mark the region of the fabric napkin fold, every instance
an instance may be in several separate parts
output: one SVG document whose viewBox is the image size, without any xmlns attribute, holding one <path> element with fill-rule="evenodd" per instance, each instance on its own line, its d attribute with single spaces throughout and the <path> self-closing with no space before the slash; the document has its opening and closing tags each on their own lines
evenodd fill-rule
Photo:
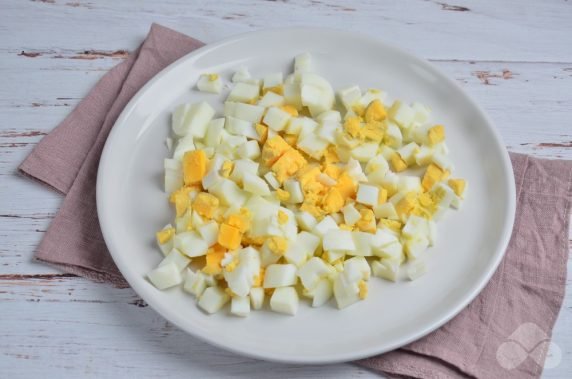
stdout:
<svg viewBox="0 0 572 379">
<path fill-rule="evenodd" d="M 478 377 L 537 378 L 541 372 L 554 323 L 560 309 L 565 289 L 572 178 L 572 161 L 542 160 L 519 154 L 511 154 L 517 190 L 517 213 L 511 241 L 502 263 L 489 283 L 476 299 L 455 318 L 436 331 L 413 343 L 389 353 L 359 361 L 358 364 L 387 375 L 420 378 Z M 63 203 L 36 251 L 36 259 L 58 267 L 63 271 L 121 287 L 127 286 L 106 248 L 98 223 L 95 192 L 97 171 L 101 153 L 108 135 L 121 111 L 136 92 L 159 71 L 177 59 L 204 44 L 199 41 L 154 23 L 142 45 L 125 60 L 107 73 L 64 121 L 40 142 L 19 168 L 22 173 L 48 185 L 65 195 Z"/>
</svg>

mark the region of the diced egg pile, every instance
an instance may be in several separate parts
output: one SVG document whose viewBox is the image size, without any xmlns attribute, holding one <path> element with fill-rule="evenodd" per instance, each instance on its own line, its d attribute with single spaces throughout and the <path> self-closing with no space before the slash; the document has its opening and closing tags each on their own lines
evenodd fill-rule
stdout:
<svg viewBox="0 0 572 379">
<path fill-rule="evenodd" d="M 310 298 L 313 307 L 323 306 L 332 296 L 340 309 L 367 298 L 371 274 L 393 282 L 404 276 L 412 281 L 425 273 L 424 252 L 436 242 L 436 222 L 449 207 L 459 208 L 466 188 L 465 180 L 451 177 L 453 166 L 448 157 L 444 126 L 429 123 L 430 109 L 418 103 L 409 105 L 397 100 L 390 102 L 383 91 L 371 89 L 363 93 L 357 85 L 343 89 L 336 94 L 328 81 L 314 72 L 310 55 L 305 53 L 295 57 L 294 72 L 284 79 L 282 73 L 269 74 L 261 80 L 253 78 L 246 68 L 240 68 L 232 77 L 233 84 L 224 104 L 224 115 L 218 118 L 213 107 L 206 102 L 179 105 L 172 114 L 172 129 L 177 139 L 171 159 L 165 159 L 165 187 L 176 214 L 173 226 L 169 224 L 156 234 L 157 242 L 165 257 L 157 268 L 148 273 L 148 279 L 160 290 L 183 284 L 183 289 L 197 298 L 199 308 L 214 314 L 230 301 L 230 313 L 246 317 L 252 309 L 261 309 L 267 298 L 271 311 L 294 315 L 297 311 L 300 297 Z M 224 89 L 222 78 L 216 74 L 205 74 L 197 81 L 199 91 L 219 93 Z M 405 275 L 398 274 L 403 265 Z"/>
</svg>

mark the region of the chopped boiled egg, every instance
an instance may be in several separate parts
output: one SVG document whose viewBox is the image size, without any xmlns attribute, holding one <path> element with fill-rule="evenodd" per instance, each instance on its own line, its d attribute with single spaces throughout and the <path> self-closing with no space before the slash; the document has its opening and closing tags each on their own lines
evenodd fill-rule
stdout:
<svg viewBox="0 0 572 379">
<path fill-rule="evenodd" d="M 207 313 L 215 313 L 230 302 L 230 314 L 245 318 L 253 310 L 260 310 L 268 295 L 271 311 L 293 315 L 297 312 L 301 296 L 317 308 L 333 298 L 340 309 L 375 295 L 367 285 L 371 275 L 394 282 L 398 282 L 401 269 L 406 264 L 405 277 L 413 280 L 426 273 L 430 247 L 437 245 L 437 222 L 449 208 L 459 209 L 466 195 L 467 181 L 451 176 L 453 169 L 443 125 L 431 123 L 431 110 L 421 103 L 389 102 L 386 92 L 376 89 L 361 90 L 357 85 L 335 91 L 327 80 L 315 72 L 310 54 L 302 53 L 294 58 L 294 72 L 285 76 L 282 72 L 269 73 L 260 79 L 253 78 L 246 67 L 239 67 L 234 74 L 227 99 L 215 107 L 206 102 L 181 104 L 173 109 L 171 124 L 174 140 L 169 136 L 173 157 L 164 160 L 164 188 L 174 209 L 174 221 L 157 232 L 155 238 L 164 258 L 146 277 L 159 290 L 182 284 L 184 291 L 198 298 L 198 306 Z M 195 86 L 201 91 L 219 93 L 224 85 L 218 74 L 203 74 Z"/>
</svg>

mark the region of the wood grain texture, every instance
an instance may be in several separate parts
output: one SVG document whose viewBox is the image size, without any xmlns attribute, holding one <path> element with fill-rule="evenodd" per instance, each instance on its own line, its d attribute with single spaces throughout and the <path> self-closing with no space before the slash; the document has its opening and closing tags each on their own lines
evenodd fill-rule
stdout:
<svg viewBox="0 0 572 379">
<path fill-rule="evenodd" d="M 122 2 L 104 0 L 95 2 L 56 0 L 23 1 L 4 0 L 0 6 L 0 237 L 0 358 L 1 377 L 30 377 L 37 374 L 52 377 L 154 377 L 165 375 L 176 377 L 198 377 L 291 378 L 295 377 L 364 378 L 377 375 L 352 365 L 296 366 L 260 362 L 230 354 L 190 337 L 165 322 L 130 289 L 118 290 L 66 274 L 32 261 L 33 252 L 61 203 L 61 195 L 17 174 L 15 169 L 36 143 L 72 110 L 103 74 L 136 48 L 154 21 L 209 42 L 242 32 L 264 28 L 299 25 L 344 28 L 378 37 L 428 59 L 464 87 L 491 116 L 510 150 L 546 157 L 572 159 L 572 25 L 572 2 L 564 0 L 541 1 L 455 1 L 411 0 L 398 2 L 305 0 L 301 1 L 189 1 L 182 0 Z M 561 365 L 542 374 L 547 378 L 572 377 L 572 281 L 569 277 L 566 298 L 552 338 L 564 354 Z"/>
</svg>

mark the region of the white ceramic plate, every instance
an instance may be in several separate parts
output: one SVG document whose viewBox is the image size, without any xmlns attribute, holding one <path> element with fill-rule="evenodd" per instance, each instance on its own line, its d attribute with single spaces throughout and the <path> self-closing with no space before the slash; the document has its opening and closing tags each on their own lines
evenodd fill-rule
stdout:
<svg viewBox="0 0 572 379">
<path fill-rule="evenodd" d="M 97 192 L 98 213 L 104 237 L 117 265 L 134 290 L 166 319 L 192 335 L 231 351 L 266 360 L 303 363 L 320 363 L 353 360 L 392 350 L 417 339 L 437 328 L 461 311 L 483 288 L 499 264 L 510 237 L 515 211 L 515 193 L 513 175 L 508 155 L 491 122 L 463 90 L 428 63 L 375 39 L 342 31 L 298 28 L 260 31 L 237 36 L 202 48 L 182 58 L 159 73 L 128 104 L 112 130 L 103 153 L 98 173 Z M 209 317 L 198 309 L 193 298 L 177 288 L 162 292 L 154 288 L 144 277 L 163 257 L 154 242 L 154 233 L 172 219 L 173 213 L 162 190 L 163 158 L 169 156 L 164 142 L 170 131 L 170 114 L 176 105 L 188 101 L 208 100 L 212 104 L 219 103 L 226 95 L 203 94 L 193 89 L 200 73 L 219 72 L 227 81 L 238 66 L 246 65 L 255 76 L 278 71 L 291 72 L 293 56 L 307 50 L 312 54 L 317 71 L 331 82 L 335 89 L 354 84 L 384 89 L 393 97 L 409 101 L 419 101 L 433 108 L 433 119 L 445 125 L 455 172 L 469 181 L 468 197 L 461 212 L 450 211 L 438 225 L 438 243 L 427 253 L 429 272 L 415 282 L 390 283 L 376 278 L 370 281 L 370 297 L 340 312 L 331 304 L 313 310 L 305 301 L 294 318 L 266 311 L 253 312 L 245 319 L 230 316 L 226 310 Z"/>
</svg>

